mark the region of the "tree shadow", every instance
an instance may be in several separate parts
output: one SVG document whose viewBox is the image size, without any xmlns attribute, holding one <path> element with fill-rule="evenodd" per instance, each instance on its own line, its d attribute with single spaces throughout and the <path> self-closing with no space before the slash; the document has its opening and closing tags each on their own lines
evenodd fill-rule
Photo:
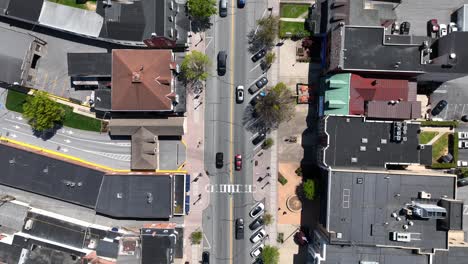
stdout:
<svg viewBox="0 0 468 264">
<path fill-rule="evenodd" d="M 193 32 L 196 33 L 204 32 L 209 29 L 213 25 L 209 17 L 207 18 L 192 18 L 191 23 L 191 27 Z"/>
<path fill-rule="evenodd" d="M 50 139 L 56 134 L 59 129 L 63 128 L 63 124 L 59 123 L 56 123 L 53 128 L 48 129 L 43 131 L 35 130 L 35 129 L 31 127 L 31 129 L 33 133 L 34 136 L 43 140 L 44 141 L 46 141 Z"/>
</svg>

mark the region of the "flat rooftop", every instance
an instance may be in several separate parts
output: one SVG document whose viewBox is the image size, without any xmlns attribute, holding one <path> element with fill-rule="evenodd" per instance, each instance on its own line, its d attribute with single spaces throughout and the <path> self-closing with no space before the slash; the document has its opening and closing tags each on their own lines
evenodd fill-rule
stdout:
<svg viewBox="0 0 468 264">
<path fill-rule="evenodd" d="M 337 234 L 331 238 L 332 244 L 374 245 L 420 248 L 424 250 L 430 250 L 435 248 L 444 249 L 448 248 L 447 231 L 437 230 L 437 219 L 422 220 L 411 219 L 414 225 L 405 230 L 402 225 L 408 224 L 409 220 L 400 212 L 404 206 L 413 202 L 428 204 L 436 204 L 443 197 L 454 200 L 456 188 L 456 177 L 442 175 L 421 175 L 401 174 L 395 172 L 343 171 L 331 170 L 329 177 L 329 201 L 328 230 Z M 411 233 L 411 242 L 400 242 L 390 240 L 390 232 L 402 232 Z M 431 194 L 431 199 L 418 199 L 418 194 L 421 190 Z M 392 216 L 392 212 L 401 217 L 400 222 Z"/>
<path fill-rule="evenodd" d="M 406 142 L 403 137 L 401 142 L 397 142 L 393 141 L 391 136 L 393 124 L 391 121 L 371 121 L 367 120 L 363 117 L 351 116 L 327 116 L 325 119 L 325 129 L 328 135 L 329 145 L 324 151 L 325 156 L 324 160 L 327 166 L 334 167 L 351 167 L 364 169 L 367 168 L 385 168 L 386 164 L 430 164 L 432 161 L 431 147 L 426 145 L 424 149 L 418 149 L 419 143 L 419 136 L 418 132 L 420 128 L 419 123 L 413 123 L 407 122 L 407 134 L 402 136 L 406 138 Z"/>
</svg>

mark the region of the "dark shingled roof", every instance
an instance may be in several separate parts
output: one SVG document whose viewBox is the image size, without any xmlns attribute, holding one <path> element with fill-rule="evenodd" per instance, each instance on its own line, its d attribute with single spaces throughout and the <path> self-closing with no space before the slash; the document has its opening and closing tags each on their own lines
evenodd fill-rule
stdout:
<svg viewBox="0 0 468 264">
<path fill-rule="evenodd" d="M 155 218 L 166 219 L 172 217 L 173 189 L 173 181 L 171 176 L 165 175 L 106 175 L 104 179 L 98 201 L 96 207 L 96 212 L 114 217 L 151 218 Z"/>
<path fill-rule="evenodd" d="M 68 65 L 68 75 L 73 76 L 99 77 L 103 76 L 110 77 L 112 69 L 111 68 L 112 61 L 112 57 L 111 53 L 67 53 Z"/>
<path fill-rule="evenodd" d="M 11 0 L 8 7 L 8 15 L 10 16 L 17 17 L 21 19 L 28 20 L 34 22 L 38 21 L 42 8 L 44 0 Z"/>
<path fill-rule="evenodd" d="M 141 228 L 142 246 L 142 264 L 156 264 L 154 263 L 162 264 L 168 264 L 173 263 L 175 243 L 176 238 L 174 234 L 174 229 L 165 229 Z M 163 233 L 166 231 L 168 233 Z"/>
</svg>

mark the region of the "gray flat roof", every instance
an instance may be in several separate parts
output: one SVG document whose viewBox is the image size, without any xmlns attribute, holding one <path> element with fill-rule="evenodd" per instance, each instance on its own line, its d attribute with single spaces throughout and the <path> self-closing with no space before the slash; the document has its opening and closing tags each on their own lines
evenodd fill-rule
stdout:
<svg viewBox="0 0 468 264">
<path fill-rule="evenodd" d="M 419 164 L 421 161 L 421 150 L 418 149 L 419 143 L 419 135 L 417 132 L 420 128 L 419 123 L 408 123 L 407 141 L 403 141 L 399 143 L 391 141 L 391 137 L 392 121 L 371 121 L 367 120 L 363 117 L 349 116 L 328 116 L 325 118 L 326 126 L 326 131 L 329 136 L 329 145 L 325 152 L 325 161 L 329 167 L 379 168 L 384 169 L 386 163 L 401 164 Z M 351 158 L 357 159 L 354 163 Z M 427 145 L 424 150 L 431 147 Z M 367 140 L 367 144 L 363 142 Z"/>
<path fill-rule="evenodd" d="M 48 196 L 92 208 L 95 206 L 104 172 L 99 171 L 67 162 L 6 145 L 0 143 L 0 166 L 4 172 L 0 176 L 0 184 L 6 185 L 32 192 Z"/>
<path fill-rule="evenodd" d="M 111 75 L 112 53 L 67 53 L 68 71 L 68 76 L 82 76 L 89 77 L 87 76 L 97 77 L 106 76 L 110 77 Z"/>
<path fill-rule="evenodd" d="M 34 22 L 38 21 L 44 1 L 45 0 L 11 0 L 9 1 L 8 12 L 8 16 L 11 16 L 20 18 L 24 20 L 28 20 Z"/>
<path fill-rule="evenodd" d="M 328 230 L 341 234 L 341 238 L 335 237 L 331 238 L 333 244 L 374 245 L 401 246 L 419 248 L 427 250 L 438 248 L 447 249 L 447 232 L 437 230 L 437 220 L 433 219 L 425 220 L 412 219 L 414 224 L 404 231 L 403 226 L 408 223 L 407 217 L 399 213 L 405 205 L 410 204 L 414 201 L 421 203 L 429 203 L 436 204 L 443 197 L 455 199 L 456 177 L 450 176 L 440 176 L 401 174 L 396 172 L 382 173 L 363 171 L 342 171 L 332 170 L 330 174 L 329 187 L 329 210 L 328 219 L 329 223 Z M 389 232 L 410 232 L 415 239 L 408 242 L 399 242 L 390 240 Z M 418 199 L 418 194 L 421 190 L 431 194 L 433 200 Z M 401 221 L 390 216 L 394 212 L 401 216 Z"/>
<path fill-rule="evenodd" d="M 12 83 L 16 82 L 21 83 L 22 79 L 22 67 L 23 63 L 28 56 L 31 52 L 31 47 L 34 40 L 32 36 L 17 31 L 2 27 L 0 27 L 0 34 L 2 41 L 0 41 L 0 66 L 2 70 L 0 72 L 0 80 L 8 83 Z"/>
<path fill-rule="evenodd" d="M 468 251 L 468 247 L 451 247 L 449 251 L 437 251 L 435 255 L 434 262 L 434 263 L 439 264 L 466 264 L 467 262 Z"/>
<path fill-rule="evenodd" d="M 420 72 L 425 72 L 422 63 L 421 65 L 420 50 L 421 42 L 416 45 L 397 45 L 384 43 L 384 27 L 360 27 L 346 26 L 344 32 L 344 70 L 350 69 L 361 70 L 397 71 Z M 398 68 L 394 66 L 399 63 Z"/>
<path fill-rule="evenodd" d="M 98 213 L 115 217 L 148 218 L 157 218 L 166 219 L 172 217 L 173 187 L 173 181 L 171 176 L 167 175 L 105 175 L 98 201 L 96 207 Z"/>
</svg>

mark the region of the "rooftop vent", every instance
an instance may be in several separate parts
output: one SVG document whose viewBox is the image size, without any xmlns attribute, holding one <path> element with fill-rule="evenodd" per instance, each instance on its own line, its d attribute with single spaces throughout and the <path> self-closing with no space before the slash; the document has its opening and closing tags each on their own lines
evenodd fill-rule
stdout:
<svg viewBox="0 0 468 264">
<path fill-rule="evenodd" d="M 366 146 L 360 146 L 360 151 L 366 151 Z"/>
<path fill-rule="evenodd" d="M 122 199 L 123 197 L 123 193 L 120 192 L 116 194 L 116 196 L 118 199 Z"/>
<path fill-rule="evenodd" d="M 381 139 L 381 144 L 387 144 L 387 139 Z"/>
<path fill-rule="evenodd" d="M 357 163 L 358 161 L 357 157 L 352 157 L 351 160 L 352 163 Z"/>
<path fill-rule="evenodd" d="M 451 59 L 455 59 L 456 57 L 456 53 L 450 53 L 449 58 Z"/>
<path fill-rule="evenodd" d="M 153 198 L 152 193 L 148 192 L 146 194 L 147 203 L 150 204 L 153 202 Z"/>
<path fill-rule="evenodd" d="M 340 239 L 342 238 L 342 233 L 337 233 L 336 236 L 339 240 Z"/>
<path fill-rule="evenodd" d="M 142 75 L 141 77 L 142 72 L 141 71 L 139 72 L 132 72 L 132 83 L 141 83 L 141 79 Z"/>
<path fill-rule="evenodd" d="M 423 191 L 420 191 L 418 194 L 419 198 L 422 199 L 431 199 L 431 194 L 427 192 Z"/>
<path fill-rule="evenodd" d="M 380 147 L 379 147 L 376 148 L 379 153 L 381 149 Z"/>
<path fill-rule="evenodd" d="M 361 141 L 363 143 L 368 143 L 368 139 L 366 138 L 362 138 Z"/>
</svg>

